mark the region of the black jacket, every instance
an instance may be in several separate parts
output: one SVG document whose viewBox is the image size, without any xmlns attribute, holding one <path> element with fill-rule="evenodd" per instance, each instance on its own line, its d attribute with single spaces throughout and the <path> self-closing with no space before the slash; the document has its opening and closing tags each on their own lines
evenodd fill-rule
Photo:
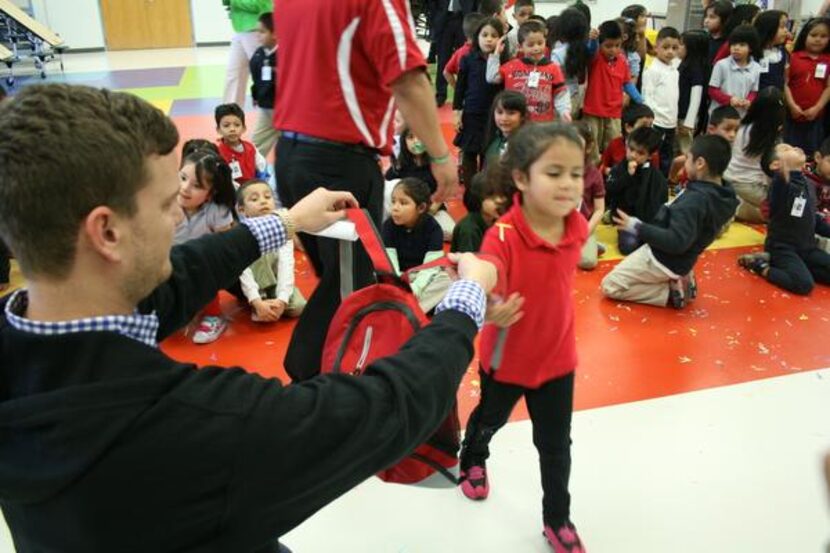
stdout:
<svg viewBox="0 0 830 553">
<path fill-rule="evenodd" d="M 638 230 L 638 235 L 645 243 L 649 244 L 656 259 L 667 268 L 679 276 L 685 275 L 691 271 L 698 257 L 715 239 L 722 229 L 734 215 L 738 205 L 736 195 L 731 186 L 726 183 L 718 185 L 709 182 L 693 181 L 688 184 L 686 190 L 670 204 L 662 206 L 651 224 L 642 224 Z"/>
<path fill-rule="evenodd" d="M 830 225 L 817 212 L 817 199 L 815 186 L 807 180 L 801 171 L 792 171 L 788 182 L 780 175 L 774 175 L 768 194 L 770 213 L 766 243 L 791 246 L 797 250 L 809 250 L 816 247 L 815 234 L 830 237 Z M 803 198 L 806 202 L 801 216 L 797 217 L 792 214 L 794 202 L 799 198 Z"/>
<path fill-rule="evenodd" d="M 638 167 L 633 176 L 628 174 L 628 160 L 624 159 L 612 169 L 606 181 L 606 198 L 609 210 L 620 209 L 629 215 L 634 216 L 647 223 L 651 222 L 661 207 L 668 199 L 668 183 L 658 168 L 654 167 L 649 163 Z"/>
<path fill-rule="evenodd" d="M 251 94 L 258 107 L 265 109 L 274 109 L 277 75 L 277 52 L 276 50 L 269 55 L 266 54 L 266 50 L 261 46 L 254 53 L 249 63 L 250 72 L 252 79 Z M 262 79 L 263 67 L 268 65 L 271 69 L 271 81 L 266 81 Z"/>
<path fill-rule="evenodd" d="M 455 401 L 457 387 L 471 359 L 476 326 L 470 318 L 452 309 L 439 314 L 397 354 L 372 364 L 364 376 L 325 375 L 289 387 L 238 368 L 205 367 L 174 361 L 161 351 L 115 333 L 89 332 L 58 336 L 39 336 L 18 331 L 0 316 L 0 504 L 19 552 L 227 552 L 276 551 L 276 539 L 377 471 L 396 462 L 437 429 Z M 155 308 L 161 320 L 160 340 L 183 326 L 224 286 L 236 281 L 241 271 L 261 255 L 248 228 L 238 227 L 175 247 L 171 254 L 174 274 L 139 306 L 143 312 Z"/>
</svg>

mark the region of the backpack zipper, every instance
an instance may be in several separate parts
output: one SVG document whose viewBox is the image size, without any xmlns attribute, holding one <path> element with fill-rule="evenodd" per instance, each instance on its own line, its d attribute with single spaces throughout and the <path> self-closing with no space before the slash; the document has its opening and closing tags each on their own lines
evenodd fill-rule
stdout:
<svg viewBox="0 0 830 553">
<path fill-rule="evenodd" d="M 369 326 L 366 331 L 364 339 L 363 349 L 359 358 L 356 365 L 355 372 L 361 373 L 369 353 L 370 348 L 373 334 L 373 327 Z"/>
</svg>

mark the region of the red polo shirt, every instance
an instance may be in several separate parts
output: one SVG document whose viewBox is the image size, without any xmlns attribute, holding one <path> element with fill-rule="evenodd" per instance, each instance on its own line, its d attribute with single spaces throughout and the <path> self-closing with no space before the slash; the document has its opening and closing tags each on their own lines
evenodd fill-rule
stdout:
<svg viewBox="0 0 830 553">
<path fill-rule="evenodd" d="M 623 97 L 623 86 L 631 80 L 628 63 L 624 56 L 618 56 L 613 60 L 609 60 L 601 53 L 597 53 L 593 58 L 590 65 L 588 76 L 588 84 L 586 89 L 583 112 L 596 117 L 620 119 L 622 113 Z"/>
<path fill-rule="evenodd" d="M 814 58 L 805 51 L 792 52 L 790 59 L 789 76 L 788 83 L 794 102 L 803 109 L 809 109 L 817 103 L 827 86 L 830 75 L 830 54 L 821 54 Z M 822 63 L 824 65 L 823 78 L 817 77 L 817 71 Z"/>
<path fill-rule="evenodd" d="M 302 133 L 333 141 L 363 145 L 381 150 L 385 155 L 391 153 L 393 104 L 390 85 L 406 72 L 427 66 L 415 37 L 412 17 L 408 0 L 274 0 L 274 17 L 280 44 L 274 123 L 277 129 Z"/>
<path fill-rule="evenodd" d="M 567 375 L 576 369 L 577 362 L 574 322 L 573 287 L 574 274 L 588 233 L 587 222 L 577 209 L 566 218 L 565 231 L 559 243 L 554 246 L 540 238 L 530 227 L 525 219 L 518 194 L 512 208 L 485 235 L 480 252 L 493 256 L 499 266 L 499 275 L 506 275 L 505 296 L 518 291 L 525 299 L 523 318 L 508 329 L 500 366 L 493 372 L 495 381 L 536 389 L 547 381 Z M 490 372 L 493 354 L 501 329 L 489 323 L 483 329 L 480 343 L 481 351 L 480 358 L 484 370 Z"/>
<path fill-rule="evenodd" d="M 445 71 L 454 75 L 458 75 L 460 68 L 460 63 L 462 58 L 471 52 L 472 47 L 470 43 L 466 42 L 462 46 L 455 51 L 448 62 L 445 65 Z"/>
<path fill-rule="evenodd" d="M 554 98 L 565 86 L 564 76 L 558 64 L 545 58 L 538 64 L 530 63 L 524 58 L 515 58 L 500 66 L 500 73 L 504 82 L 505 89 L 517 91 L 523 94 L 527 100 L 528 108 L 528 115 L 531 121 L 538 122 L 553 121 L 555 115 Z M 528 85 L 530 74 L 534 72 L 540 73 L 538 84 L 535 88 Z"/>
</svg>

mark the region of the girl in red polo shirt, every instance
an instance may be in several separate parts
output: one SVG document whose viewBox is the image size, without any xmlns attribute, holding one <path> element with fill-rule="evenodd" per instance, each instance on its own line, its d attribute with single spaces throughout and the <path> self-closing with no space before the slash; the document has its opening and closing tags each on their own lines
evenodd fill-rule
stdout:
<svg viewBox="0 0 830 553">
<path fill-rule="evenodd" d="M 800 147 L 810 159 L 819 147 L 823 138 L 823 121 L 822 114 L 830 96 L 830 18 L 816 18 L 810 20 L 801 30 L 795 43 L 786 78 L 785 97 L 788 108 L 788 115 L 785 129 L 785 141 L 790 145 Z"/>
<path fill-rule="evenodd" d="M 494 175 L 506 198 L 512 199 L 509 211 L 486 234 L 480 251 L 493 257 L 506 277 L 505 292 L 511 296 L 506 304 L 515 304 L 524 298 L 524 313 L 512 317 L 499 305 L 488 312 L 491 323 L 486 325 L 481 335 L 481 398 L 468 423 L 461 458 L 462 491 L 467 498 L 480 500 L 488 497 L 489 487 L 485 463 L 489 455 L 488 445 L 494 433 L 506 423 L 513 408 L 520 398 L 525 397 L 534 431 L 534 443 L 539 452 L 542 477 L 544 533 L 555 553 L 583 553 L 584 549 L 570 518 L 568 483 L 571 463 L 570 450 L 570 430 L 576 356 L 572 287 L 575 270 L 588 233 L 587 222 L 577 209 L 582 195 L 584 166 L 583 141 L 573 127 L 556 123 L 525 125 L 512 137 L 507 151 Z"/>
</svg>

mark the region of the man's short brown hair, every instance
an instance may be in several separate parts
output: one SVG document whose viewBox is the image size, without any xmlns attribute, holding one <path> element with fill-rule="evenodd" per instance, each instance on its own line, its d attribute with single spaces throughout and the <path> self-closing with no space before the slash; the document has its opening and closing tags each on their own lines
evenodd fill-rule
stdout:
<svg viewBox="0 0 830 553">
<path fill-rule="evenodd" d="M 158 109 L 134 95 L 65 84 L 29 86 L 0 107 L 0 235 L 15 254 L 25 275 L 41 275 L 57 278 L 64 278 L 73 266 L 78 229 L 85 217 L 96 207 L 105 205 L 126 216 L 133 216 L 137 209 L 136 194 L 148 182 L 146 159 L 152 155 L 168 155 L 178 143 L 178 133 L 172 121 Z"/>
</svg>

